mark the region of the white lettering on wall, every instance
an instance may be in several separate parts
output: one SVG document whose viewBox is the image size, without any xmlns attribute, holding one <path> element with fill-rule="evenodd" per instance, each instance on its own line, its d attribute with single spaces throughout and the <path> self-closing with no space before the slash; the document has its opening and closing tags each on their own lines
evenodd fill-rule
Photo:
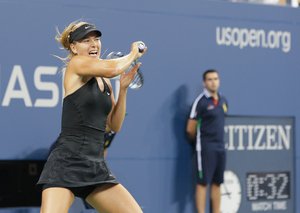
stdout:
<svg viewBox="0 0 300 213">
<path fill-rule="evenodd" d="M 2 102 L 2 106 L 9 106 L 12 99 L 23 99 L 24 103 L 26 107 L 30 107 L 32 106 L 32 102 L 29 93 L 26 83 L 21 66 L 17 65 L 15 65 L 12 71 L 7 88 L 4 94 L 4 97 Z M 17 83 L 19 84 L 20 88 L 19 90 L 15 89 L 15 87 Z"/>
<path fill-rule="evenodd" d="M 291 125 L 226 125 L 224 129 L 227 140 L 226 148 L 230 151 L 236 150 L 240 151 L 245 150 L 289 150 L 291 141 Z"/>
<path fill-rule="evenodd" d="M 217 26 L 216 29 L 216 43 L 219 45 L 232 46 L 237 47 L 241 49 L 248 47 L 253 48 L 262 48 L 275 49 L 279 49 L 285 53 L 288 53 L 291 49 L 291 32 L 285 31 L 273 31 L 275 30 L 266 31 L 262 29 L 252 29 L 232 27 L 221 27 Z"/>
<path fill-rule="evenodd" d="M 58 71 L 58 67 L 50 66 L 38 66 L 35 70 L 33 76 L 33 80 L 34 86 L 38 92 L 43 92 L 41 93 L 47 92 L 51 94 L 49 98 L 44 98 L 38 97 L 34 100 L 33 100 L 30 92 L 33 92 L 28 89 L 28 85 L 24 76 L 24 73 L 20 65 L 15 65 L 13 68 L 8 80 L 7 84 L 3 84 L 1 81 L 1 85 L 7 85 L 5 91 L 3 95 L 3 99 L 0 106 L 8 107 L 14 104 L 20 104 L 20 100 L 23 102 L 25 107 L 37 107 L 42 108 L 40 107 L 47 108 L 56 107 L 60 100 L 60 89 L 63 93 L 63 87 L 61 84 L 62 82 L 58 84 L 56 82 L 43 80 L 42 81 L 43 77 L 56 75 Z M 63 80 L 63 74 L 61 78 Z M 19 100 L 18 102 L 14 100 Z"/>
</svg>

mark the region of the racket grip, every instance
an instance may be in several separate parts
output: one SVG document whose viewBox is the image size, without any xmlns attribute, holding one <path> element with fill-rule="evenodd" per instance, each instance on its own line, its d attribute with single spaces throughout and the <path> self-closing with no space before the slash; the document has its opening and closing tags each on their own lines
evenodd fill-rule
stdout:
<svg viewBox="0 0 300 213">
<path fill-rule="evenodd" d="M 145 49 L 145 44 L 143 43 L 139 43 L 138 47 L 139 53 L 143 53 L 143 52 Z"/>
</svg>

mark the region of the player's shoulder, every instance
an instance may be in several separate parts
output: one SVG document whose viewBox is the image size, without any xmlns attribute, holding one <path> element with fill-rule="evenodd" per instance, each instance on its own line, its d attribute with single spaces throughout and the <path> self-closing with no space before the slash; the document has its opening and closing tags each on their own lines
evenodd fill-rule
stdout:
<svg viewBox="0 0 300 213">
<path fill-rule="evenodd" d="M 207 101 L 207 96 L 206 98 L 205 92 L 201 92 L 195 99 L 193 105 L 201 106 L 202 105 Z"/>
<path fill-rule="evenodd" d="M 202 98 L 203 100 L 204 94 L 202 91 L 200 94 L 198 94 L 194 100 L 194 102 L 197 101 L 201 100 Z"/>
</svg>

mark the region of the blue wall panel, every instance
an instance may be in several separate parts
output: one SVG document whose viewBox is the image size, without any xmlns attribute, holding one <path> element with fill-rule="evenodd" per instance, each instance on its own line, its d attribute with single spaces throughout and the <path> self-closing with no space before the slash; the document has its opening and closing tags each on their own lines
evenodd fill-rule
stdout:
<svg viewBox="0 0 300 213">
<path fill-rule="evenodd" d="M 47 149 L 59 134 L 62 91 L 60 70 L 63 64 L 50 54 L 64 56 L 65 52 L 60 50 L 54 39 L 56 25 L 61 29 L 70 22 L 81 18 L 94 23 L 103 31 L 102 52 L 118 51 L 129 52 L 130 43 L 136 40 L 144 40 L 149 47 L 147 55 L 142 59 L 145 78 L 145 85 L 140 91 L 129 91 L 127 116 L 122 130 L 117 136 L 109 152 L 108 160 L 113 171 L 119 179 L 135 196 L 146 212 L 193 212 L 193 199 L 191 159 L 191 150 L 184 136 L 185 123 L 190 106 L 201 90 L 201 75 L 204 70 L 212 67 L 220 70 L 222 85 L 221 91 L 226 95 L 229 101 L 231 114 L 250 115 L 296 116 L 296 125 L 300 115 L 300 101 L 298 94 L 300 90 L 299 71 L 300 13 L 297 9 L 228 3 L 224 2 L 184 1 L 150 1 L 142 3 L 138 1 L 40 1 L 31 0 L 25 1 L 12 0 L 8 1 L 0 0 L 0 23 L 1 27 L 0 42 L 0 125 L 1 132 L 0 149 L 0 159 L 21 159 L 28 158 L 39 159 L 46 155 Z M 35 87 L 34 76 L 39 66 L 55 67 L 58 74 L 42 76 L 42 81 L 54 82 L 59 89 L 59 103 L 53 107 L 25 107 L 23 100 L 12 100 L 9 106 L 3 106 L 3 100 L 13 70 L 20 65 L 33 106 L 37 98 L 51 98 L 51 92 L 40 91 Z M 246 47 L 242 49 L 234 46 L 218 45 L 216 41 L 216 27 L 225 27 L 263 30 L 267 33 L 271 31 L 282 31 L 291 33 L 291 49 L 287 53 L 278 48 Z M 300 145 L 296 142 L 296 168 L 300 166 Z M 300 134 L 300 130 L 296 128 L 296 141 Z M 297 194 L 300 194 L 300 187 L 297 183 Z M 299 168 L 296 179 L 300 177 Z"/>
</svg>

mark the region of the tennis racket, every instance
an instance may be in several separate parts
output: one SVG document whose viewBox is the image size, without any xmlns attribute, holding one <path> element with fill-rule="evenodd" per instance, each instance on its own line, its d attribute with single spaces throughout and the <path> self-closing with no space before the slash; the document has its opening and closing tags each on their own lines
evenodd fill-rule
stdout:
<svg viewBox="0 0 300 213">
<path fill-rule="evenodd" d="M 133 80 L 132 81 L 129 86 L 129 88 L 134 89 L 138 89 L 142 87 L 144 83 L 144 78 L 140 68 L 139 67 L 135 75 Z M 125 55 L 121 52 L 110 52 L 106 57 L 106 59 L 114 59 L 123 57 Z M 126 73 L 127 73 L 136 65 L 138 61 L 136 60 L 132 62 L 130 66 L 125 72 Z M 142 52 L 144 47 L 142 47 L 143 45 L 142 43 L 139 47 L 139 51 Z"/>
</svg>

